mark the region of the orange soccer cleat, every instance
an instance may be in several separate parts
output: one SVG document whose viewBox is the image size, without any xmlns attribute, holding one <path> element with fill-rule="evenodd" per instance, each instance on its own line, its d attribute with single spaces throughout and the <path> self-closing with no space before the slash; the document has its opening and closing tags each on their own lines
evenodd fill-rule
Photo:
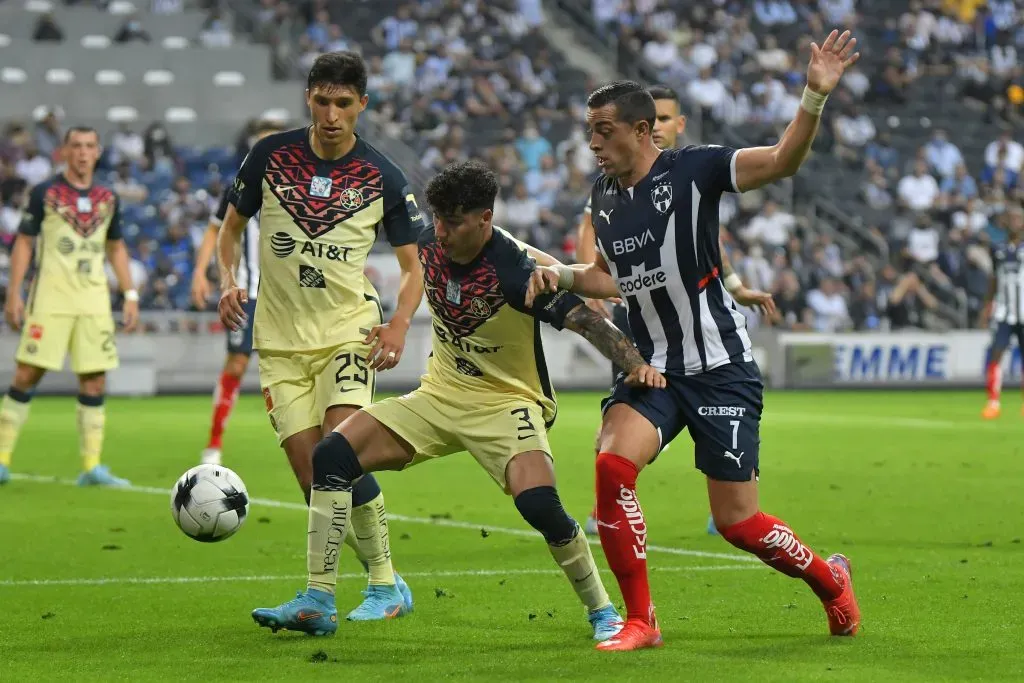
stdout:
<svg viewBox="0 0 1024 683">
<path fill-rule="evenodd" d="M 986 405 L 982 412 L 982 418 L 986 420 L 992 420 L 997 418 L 1000 416 L 1001 408 L 999 402 L 990 401 Z"/>
<path fill-rule="evenodd" d="M 860 612 L 854 593 L 852 582 L 852 569 L 849 561 L 844 555 L 834 554 L 828 558 L 827 563 L 842 576 L 844 588 L 842 593 L 838 597 L 823 602 L 828 620 L 831 634 L 839 636 L 854 636 L 859 629 L 861 619 Z"/>
<path fill-rule="evenodd" d="M 627 619 L 625 625 L 617 635 L 596 645 L 596 650 L 607 651 L 629 651 L 647 648 L 661 647 L 663 643 L 662 637 L 656 621 L 652 616 L 652 623 L 636 618 Z"/>
</svg>

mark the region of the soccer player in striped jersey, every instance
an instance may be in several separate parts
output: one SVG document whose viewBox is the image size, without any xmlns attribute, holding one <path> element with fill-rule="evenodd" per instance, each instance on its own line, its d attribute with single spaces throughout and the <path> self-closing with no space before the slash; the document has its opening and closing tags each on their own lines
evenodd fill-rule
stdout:
<svg viewBox="0 0 1024 683">
<path fill-rule="evenodd" d="M 996 419 L 1001 413 L 1000 397 L 1002 381 L 1002 358 L 1010 343 L 1011 335 L 1016 336 L 1020 346 L 1024 349 L 1024 208 L 1016 204 L 1007 210 L 1008 241 L 992 248 L 993 271 L 989 291 L 983 311 L 983 323 L 992 322 L 994 329 L 986 371 L 986 380 L 988 399 L 982 414 L 983 419 Z"/>
<path fill-rule="evenodd" d="M 684 427 L 695 442 L 695 464 L 706 476 L 711 511 L 720 534 L 734 546 L 751 553 L 782 574 L 804 580 L 823 603 L 832 635 L 854 635 L 861 619 L 853 591 L 849 561 L 840 554 L 824 560 L 805 545 L 785 522 L 760 510 L 758 501 L 759 433 L 763 386 L 742 316 L 721 279 L 718 235 L 720 194 L 753 189 L 795 174 L 812 147 L 826 99 L 848 66 L 859 58 L 849 33 L 832 32 L 820 48 L 813 43 L 801 109 L 776 145 L 738 150 L 710 145 L 662 151 L 653 144 L 654 101 L 638 83 L 616 82 L 598 89 L 588 99 L 587 120 L 593 132 L 590 145 L 604 174 L 595 183 L 592 194 L 599 257 L 588 266 L 539 266 L 531 277 L 528 305 L 534 294 L 561 288 L 592 298 L 622 297 L 626 302 L 631 330 L 642 356 L 668 379 L 666 389 L 636 390 L 618 381 L 603 406 L 603 422 L 596 471 L 600 538 L 605 555 L 623 594 L 628 616 L 622 632 L 596 647 L 606 651 L 623 651 L 663 645 L 651 598 L 646 561 L 647 528 L 635 485 L 639 474 Z"/>
<path fill-rule="evenodd" d="M 656 116 L 652 133 L 653 142 L 660 149 L 676 149 L 680 136 L 685 132 L 686 118 L 681 112 L 679 97 L 675 91 L 665 86 L 657 85 L 647 88 L 655 103 Z M 775 311 L 772 294 L 746 288 L 732 267 L 725 250 L 720 244 L 719 254 L 723 283 L 738 304 L 749 306 L 763 311 L 767 318 Z M 577 262 L 587 264 L 595 262 L 597 252 L 591 208 L 591 199 L 589 196 L 578 230 Z M 631 339 L 625 304 L 617 303 L 612 306 L 611 321 Z M 584 529 L 588 535 L 598 536 L 596 503 L 595 508 L 587 519 Z M 605 303 L 599 300 L 589 300 L 588 305 L 608 315 Z M 709 534 L 718 534 L 713 519 L 709 517 L 707 528 Z M 613 385 L 620 369 L 613 367 L 612 381 Z M 551 265 L 538 258 L 538 264 Z M 601 438 L 599 428 L 597 442 Z"/>
<path fill-rule="evenodd" d="M 221 464 L 222 440 L 226 425 L 237 399 L 242 378 L 248 366 L 253 349 L 253 329 L 259 282 L 259 214 L 248 219 L 242 238 L 241 252 L 236 277 L 237 282 L 248 290 L 248 300 L 245 305 L 246 321 L 238 330 L 227 330 L 227 351 L 223 369 L 214 391 L 213 410 L 208 441 L 201 454 L 201 464 Z M 206 307 L 211 288 L 206 273 L 216 248 L 218 232 L 227 210 L 229 189 L 225 189 L 217 211 L 211 219 L 196 256 L 192 284 L 192 297 L 197 308 L 203 311 Z M 276 122 L 267 121 L 259 124 L 255 133 L 257 141 L 282 129 Z"/>
</svg>

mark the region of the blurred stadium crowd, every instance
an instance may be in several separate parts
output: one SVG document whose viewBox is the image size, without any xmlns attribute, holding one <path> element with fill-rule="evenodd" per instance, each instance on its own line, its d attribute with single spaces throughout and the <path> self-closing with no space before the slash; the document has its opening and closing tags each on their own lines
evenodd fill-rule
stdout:
<svg viewBox="0 0 1024 683">
<path fill-rule="evenodd" d="M 1024 197 L 1020 124 L 1024 116 L 1024 70 L 1016 50 L 1024 45 L 1024 3 L 1012 0 L 561 0 L 552 4 L 611 49 L 611 61 L 675 88 L 702 141 L 743 146 L 773 142 L 798 108 L 809 43 L 837 25 L 855 30 L 864 58 L 830 100 L 810 165 L 785 191 L 728 196 L 722 203 L 723 235 L 737 270 L 748 286 L 774 292 L 779 309 L 777 325 L 798 331 L 973 327 L 989 282 L 991 244 L 1004 238 L 1003 210 Z M 567 61 L 542 30 L 548 18 L 540 0 L 444 0 L 355 2 L 236 1 L 201 5 L 208 18 L 192 41 L 211 50 L 251 42 L 270 45 L 273 76 L 300 91 L 308 65 L 321 51 L 351 49 L 362 52 L 370 64 L 370 122 L 377 133 L 412 148 L 422 168 L 406 171 L 419 178 L 453 160 L 481 157 L 500 173 L 502 188 L 496 221 L 539 247 L 570 260 L 575 250 L 575 227 L 596 170 L 582 123 L 586 93 L 597 83 Z M 162 121 L 121 123 L 107 134 L 99 178 L 120 192 L 134 275 L 147 309 L 188 309 L 193 253 L 221 192 L 249 148 L 248 126 L 224 146 L 199 148 L 177 144 Z M 0 237 L 9 246 L 17 229 L 28 188 L 54 172 L 63 127 L 74 122 L 74 112 L 50 108 L 33 120 L 5 122 L 0 140 Z M 148 42 L 147 22 L 196 7 L 182 0 L 153 0 L 145 14 L 127 14 L 113 42 Z M 53 16 L 41 11 L 31 39 L 58 48 L 66 31 Z M 67 1 L 105 13 L 114 2 Z M 0 282 L 6 282 L 7 253 L 0 252 Z"/>
</svg>

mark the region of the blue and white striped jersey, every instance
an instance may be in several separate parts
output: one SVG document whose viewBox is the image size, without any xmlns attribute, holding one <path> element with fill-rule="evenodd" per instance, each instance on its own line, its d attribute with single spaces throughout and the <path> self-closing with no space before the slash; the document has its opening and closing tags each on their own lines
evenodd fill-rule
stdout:
<svg viewBox="0 0 1024 683">
<path fill-rule="evenodd" d="M 637 347 L 646 360 L 658 370 L 697 374 L 734 362 L 748 362 L 753 360 L 745 319 L 722 282 L 719 270 L 719 199 L 724 192 L 736 192 L 735 149 L 715 146 L 689 146 L 662 152 L 647 175 L 633 187 L 624 190 L 616 179 L 603 176 L 596 181 L 591 194 L 592 216 L 598 247 L 627 306 L 629 323 Z"/>
<path fill-rule="evenodd" d="M 260 274 L 259 261 L 259 212 L 249 219 L 242 238 L 242 252 L 236 277 L 239 286 L 246 288 L 250 298 L 256 299 L 258 292 Z M 228 202 L 226 190 L 222 195 L 215 217 L 218 224 L 222 222 L 226 213 Z"/>
<path fill-rule="evenodd" d="M 996 286 L 992 312 L 992 321 L 998 323 L 1007 323 L 1013 325 L 1024 324 L 1024 244 L 1008 242 L 995 246 L 992 250 L 993 273 L 996 281 Z"/>
</svg>

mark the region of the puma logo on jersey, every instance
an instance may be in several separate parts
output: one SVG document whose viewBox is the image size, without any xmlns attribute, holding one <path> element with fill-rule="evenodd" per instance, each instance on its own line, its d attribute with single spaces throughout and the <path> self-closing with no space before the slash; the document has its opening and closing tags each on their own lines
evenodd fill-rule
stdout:
<svg viewBox="0 0 1024 683">
<path fill-rule="evenodd" d="M 600 210 L 599 212 L 599 216 L 605 219 L 606 223 L 610 224 L 610 219 L 614 209 L 608 211 Z"/>
<path fill-rule="evenodd" d="M 655 239 L 650 229 L 638 236 L 625 237 L 625 239 L 612 241 L 612 250 L 614 255 L 620 255 L 627 254 L 647 246 L 647 245 L 655 243 Z"/>
</svg>

